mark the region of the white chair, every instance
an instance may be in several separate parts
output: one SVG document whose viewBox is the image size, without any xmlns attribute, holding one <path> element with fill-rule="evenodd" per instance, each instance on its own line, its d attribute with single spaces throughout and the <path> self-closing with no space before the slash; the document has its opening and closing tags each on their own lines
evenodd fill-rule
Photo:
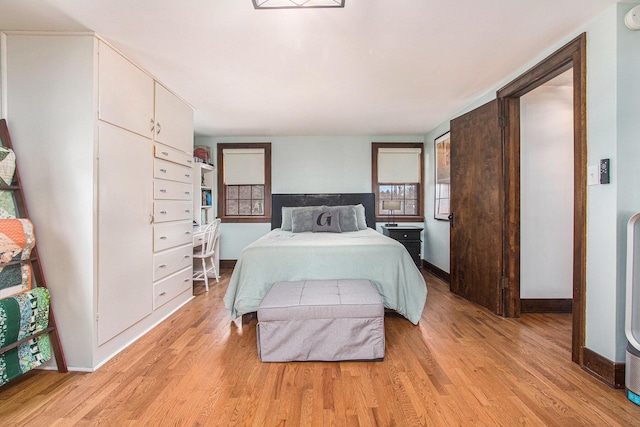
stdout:
<svg viewBox="0 0 640 427">
<path fill-rule="evenodd" d="M 206 226 L 203 237 L 203 242 L 200 251 L 194 252 L 193 258 L 202 260 L 202 270 L 194 270 L 193 275 L 193 280 L 204 280 L 206 291 L 209 292 L 209 274 L 212 270 L 217 283 L 219 283 L 219 276 L 215 264 L 214 259 L 216 244 L 219 237 L 220 224 L 221 220 L 216 218 L 213 222 Z M 211 267 L 207 267 L 207 260 L 210 260 Z"/>
</svg>

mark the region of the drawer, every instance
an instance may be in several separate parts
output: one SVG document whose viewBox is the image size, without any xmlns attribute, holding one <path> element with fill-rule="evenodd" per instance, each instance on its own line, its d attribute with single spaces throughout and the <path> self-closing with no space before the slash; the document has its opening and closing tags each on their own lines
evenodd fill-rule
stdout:
<svg viewBox="0 0 640 427">
<path fill-rule="evenodd" d="M 153 280 L 156 281 L 162 279 L 170 274 L 193 265 L 192 263 L 193 255 L 193 246 L 190 244 L 174 248 L 158 253 L 154 253 L 153 258 L 154 271 L 153 274 Z"/>
<path fill-rule="evenodd" d="M 193 156 L 176 149 L 160 144 L 154 144 L 154 157 L 189 167 L 193 167 Z"/>
<path fill-rule="evenodd" d="M 155 158 L 154 161 L 154 178 L 157 178 L 175 181 L 187 183 L 192 183 L 193 172 L 191 168 L 167 161 Z"/>
<path fill-rule="evenodd" d="M 191 243 L 192 245 L 192 221 L 181 221 L 181 222 L 161 224 L 154 224 L 154 252 L 159 252 L 171 248 Z"/>
<path fill-rule="evenodd" d="M 154 284 L 154 294 L 153 309 L 155 310 L 172 299 L 186 291 L 192 290 L 192 268 L 186 268 L 163 279 L 155 283 Z"/>
<path fill-rule="evenodd" d="M 185 200 L 192 200 L 192 195 L 193 189 L 191 183 L 185 183 L 160 179 L 154 179 L 154 199 L 162 199 Z"/>
<path fill-rule="evenodd" d="M 191 201 L 164 201 L 154 201 L 154 223 L 157 223 L 171 221 L 178 221 L 182 220 L 193 219 L 193 205 Z"/>
<path fill-rule="evenodd" d="M 420 234 L 421 230 L 419 229 L 411 230 L 413 229 L 396 229 L 386 228 L 384 234 L 396 240 L 401 241 L 420 241 Z"/>
</svg>

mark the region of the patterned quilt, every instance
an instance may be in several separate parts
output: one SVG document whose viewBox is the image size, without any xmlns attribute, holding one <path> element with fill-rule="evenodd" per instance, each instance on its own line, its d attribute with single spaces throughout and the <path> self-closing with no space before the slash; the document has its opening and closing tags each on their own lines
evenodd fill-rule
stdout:
<svg viewBox="0 0 640 427">
<path fill-rule="evenodd" d="M 11 149 L 0 146 L 0 186 L 10 186 L 12 182 L 16 167 L 16 158 L 15 154 Z M 11 218 L 16 217 L 16 210 L 12 191 L 0 191 L 0 218 Z"/>
<path fill-rule="evenodd" d="M 32 223 L 26 219 L 0 219 L 0 298 L 8 296 L 31 289 L 31 267 L 28 261 L 35 243 L 35 238 Z"/>
<path fill-rule="evenodd" d="M 49 309 L 50 305 L 49 294 L 46 288 L 36 288 L 32 290 L 0 300 L 0 348 L 4 347 L 21 340 L 32 334 L 46 329 L 48 325 Z M 0 355 L 0 386 L 22 374 L 41 365 L 51 359 L 51 348 L 48 334 L 43 334 L 36 338 L 27 341 Z"/>
</svg>

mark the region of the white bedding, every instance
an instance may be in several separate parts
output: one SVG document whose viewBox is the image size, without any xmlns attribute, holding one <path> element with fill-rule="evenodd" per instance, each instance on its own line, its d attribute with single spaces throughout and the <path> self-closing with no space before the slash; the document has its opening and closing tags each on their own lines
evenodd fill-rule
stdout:
<svg viewBox="0 0 640 427">
<path fill-rule="evenodd" d="M 427 290 L 423 277 L 403 245 L 371 229 L 344 233 L 293 233 L 277 228 L 249 245 L 242 251 L 233 272 L 224 300 L 225 305 L 234 319 L 244 314 L 257 311 L 259 304 L 274 282 L 322 279 L 369 279 L 382 296 L 385 307 L 396 311 L 416 325 L 419 321 L 426 299 Z"/>
</svg>

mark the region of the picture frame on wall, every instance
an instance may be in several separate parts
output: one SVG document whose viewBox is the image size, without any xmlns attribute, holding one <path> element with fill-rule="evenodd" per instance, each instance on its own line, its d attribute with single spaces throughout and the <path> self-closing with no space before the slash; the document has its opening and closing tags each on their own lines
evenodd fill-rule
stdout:
<svg viewBox="0 0 640 427">
<path fill-rule="evenodd" d="M 435 197 L 434 218 L 441 220 L 449 220 L 450 208 L 450 182 L 451 178 L 450 149 L 450 132 L 447 132 L 434 140 L 435 160 Z"/>
</svg>

